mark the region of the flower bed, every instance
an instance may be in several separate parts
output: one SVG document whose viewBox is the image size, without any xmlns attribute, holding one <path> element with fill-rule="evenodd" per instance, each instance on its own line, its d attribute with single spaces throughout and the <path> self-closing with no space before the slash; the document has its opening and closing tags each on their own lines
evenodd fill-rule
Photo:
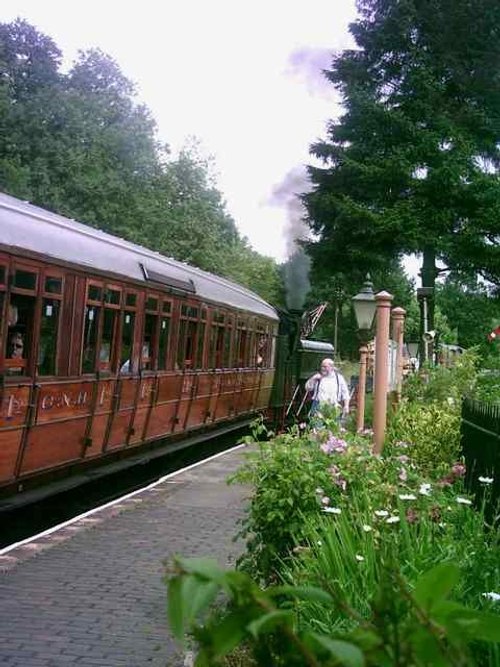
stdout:
<svg viewBox="0 0 500 667">
<path fill-rule="evenodd" d="M 314 428 L 296 428 L 261 444 L 235 478 L 253 485 L 254 491 L 241 533 L 248 543 L 237 573 L 200 574 L 199 567 L 183 563 L 177 581 L 189 581 L 224 590 L 231 603 L 224 614 L 211 619 L 201 632 L 194 613 L 183 629 L 193 626 L 208 664 L 217 664 L 214 655 L 222 656 L 217 639 L 221 622 L 237 628 L 237 643 L 245 642 L 253 648 L 254 663 L 248 662 L 248 653 L 242 664 L 331 665 L 500 665 L 500 542 L 496 526 L 486 525 L 483 511 L 493 479 L 482 475 L 479 481 L 484 492 L 478 511 L 464 489 L 465 465 L 455 458 L 458 426 L 456 401 L 444 400 L 442 394 L 419 405 L 419 400 L 403 405 L 392 421 L 383 457 L 372 455 L 372 433 L 354 434 L 339 430 L 335 419 L 326 418 Z M 456 439 L 447 448 L 447 435 Z M 445 395 L 441 376 L 439 390 Z"/>
</svg>

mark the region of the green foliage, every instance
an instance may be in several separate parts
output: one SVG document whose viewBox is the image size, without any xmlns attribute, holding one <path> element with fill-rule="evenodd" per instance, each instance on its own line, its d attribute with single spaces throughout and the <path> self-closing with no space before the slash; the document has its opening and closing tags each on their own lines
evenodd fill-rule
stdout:
<svg viewBox="0 0 500 667">
<path fill-rule="evenodd" d="M 181 641 L 187 632 L 192 633 L 199 647 L 195 663 L 196 667 L 216 665 L 244 642 L 254 655 L 252 664 L 318 667 L 322 665 L 351 667 L 425 665 L 463 666 L 474 664 L 469 647 L 475 641 L 494 643 L 499 641 L 499 616 L 487 612 L 474 610 L 453 601 L 449 597 L 460 576 L 458 568 L 450 563 L 442 563 L 419 578 L 413 592 L 397 568 L 388 568 L 384 573 L 366 619 L 361 618 L 347 606 L 332 583 L 325 581 L 323 588 L 311 587 L 277 586 L 262 590 L 245 574 L 218 569 L 212 562 L 195 559 L 177 559 L 169 580 L 169 606 L 169 620 L 174 635 Z M 324 609 L 341 611 L 352 616 L 353 629 L 327 634 L 316 631 L 306 624 L 298 624 L 295 611 L 304 602 L 318 602 Z M 217 591 L 225 596 L 227 604 L 223 610 L 211 611 L 210 605 Z"/>
<path fill-rule="evenodd" d="M 491 349 L 491 344 L 487 339 L 487 334 L 497 326 L 500 321 L 500 300 L 498 296 L 491 295 L 486 286 L 463 275 L 457 276 L 451 275 L 444 284 L 437 287 L 436 298 L 440 308 L 455 331 L 457 344 L 465 348 L 470 348 L 476 346 L 482 356 L 486 357 Z"/>
<path fill-rule="evenodd" d="M 337 354 L 343 359 L 359 359 L 360 340 L 352 304 L 352 297 L 359 292 L 366 279 L 366 266 L 351 265 L 350 270 L 342 273 L 335 271 L 332 275 L 331 264 L 313 266 L 312 277 L 312 286 L 307 301 L 308 306 L 316 305 L 320 302 L 326 302 L 330 304 L 322 317 L 314 334 L 315 338 L 328 341 L 333 343 L 335 339 L 335 320 L 337 314 Z M 402 307 L 408 310 L 417 307 L 413 294 L 413 283 L 406 275 L 401 265 L 397 262 L 387 262 L 382 268 L 373 272 L 371 277 L 375 291 L 387 290 L 394 295 L 393 305 Z"/>
<path fill-rule="evenodd" d="M 404 402 L 391 420 L 388 435 L 389 440 L 397 440 L 408 443 L 411 456 L 426 470 L 431 470 L 437 465 L 441 465 L 457 459 L 460 453 L 460 417 L 459 404 L 446 406 L 436 403 L 419 405 L 412 402 Z"/>
<path fill-rule="evenodd" d="M 277 304 L 283 303 L 283 289 L 278 266 L 273 260 L 256 253 L 240 235 L 210 174 L 210 165 L 200 157 L 196 145 L 188 145 L 175 160 L 157 139 L 155 123 L 148 109 L 136 102 L 134 85 L 121 71 L 116 62 L 97 48 L 81 52 L 69 72 L 60 72 L 61 53 L 52 40 L 24 21 L 0 25 L 0 187 L 8 193 L 204 269 L 235 280 Z"/>
<path fill-rule="evenodd" d="M 409 453 L 423 469 L 430 471 L 437 465 L 448 465 L 459 458 L 460 451 L 460 409 L 462 396 L 473 394 L 477 379 L 478 354 L 476 350 L 472 349 L 459 356 L 451 368 L 440 366 L 431 366 L 423 368 L 418 374 L 414 374 L 407 379 L 404 386 L 404 400 L 390 419 L 387 438 L 388 442 L 402 441 L 409 444 Z"/>
<path fill-rule="evenodd" d="M 352 266 L 371 270 L 407 252 L 424 252 L 424 285 L 433 286 L 436 273 L 435 258 L 441 258 L 451 269 L 481 272 L 496 284 L 500 283 L 498 246 L 500 194 L 498 182 L 498 156 L 500 83 L 496 74 L 500 66 L 500 47 L 498 41 L 492 46 L 492 27 L 500 24 L 500 6 L 496 0 L 436 0 L 420 2 L 388 0 L 363 0 L 357 3 L 359 18 L 349 27 L 357 46 L 336 54 L 327 76 L 343 98 L 344 114 L 329 124 L 326 139 L 313 144 L 311 151 L 324 167 L 309 167 L 314 190 L 304 196 L 311 229 L 319 238 L 308 247 L 318 270 L 350 273 Z"/>
<path fill-rule="evenodd" d="M 471 349 L 459 356 L 451 367 L 439 366 L 427 366 L 418 373 L 410 376 L 406 379 L 403 389 L 404 396 L 408 401 L 418 403 L 424 402 L 428 403 L 435 402 L 452 404 L 459 403 L 463 396 L 472 395 L 477 379 L 477 369 L 479 361 L 477 350 Z"/>
<path fill-rule="evenodd" d="M 291 433 L 278 436 L 268 443 L 259 443 L 259 452 L 249 455 L 247 465 L 234 476 L 235 481 L 252 484 L 254 490 L 240 536 L 247 539 L 247 553 L 241 560 L 240 566 L 266 581 L 273 579 L 278 563 L 287 556 L 294 545 L 296 535 L 300 533 L 305 514 L 318 511 L 316 487 L 328 484 L 329 477 L 321 451 L 316 447 L 308 447 L 299 437 L 295 429 Z"/>
</svg>

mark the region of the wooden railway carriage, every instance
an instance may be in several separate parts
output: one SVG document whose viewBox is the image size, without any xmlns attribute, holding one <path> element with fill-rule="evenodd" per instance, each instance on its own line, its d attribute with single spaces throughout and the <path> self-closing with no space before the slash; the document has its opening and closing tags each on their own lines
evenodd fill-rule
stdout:
<svg viewBox="0 0 500 667">
<path fill-rule="evenodd" d="M 60 476 L 81 467 L 116 458 L 152 443 L 248 416 L 268 405 L 273 382 L 275 339 L 279 319 L 274 309 L 255 294 L 238 285 L 0 193 L 0 491 L 4 495 L 25 489 L 58 470 Z"/>
</svg>

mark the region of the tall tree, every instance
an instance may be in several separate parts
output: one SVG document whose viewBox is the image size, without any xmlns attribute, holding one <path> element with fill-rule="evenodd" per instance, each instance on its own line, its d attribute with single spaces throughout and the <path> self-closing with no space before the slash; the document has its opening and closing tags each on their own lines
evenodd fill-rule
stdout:
<svg viewBox="0 0 500 667">
<path fill-rule="evenodd" d="M 323 167 L 309 168 L 314 190 L 305 196 L 309 224 L 319 239 L 308 247 L 316 267 L 333 266 L 335 271 L 351 272 L 351 266 L 373 269 L 404 253 L 423 252 L 422 286 L 434 287 L 437 272 L 436 259 L 442 259 L 449 268 L 480 272 L 490 280 L 500 283 L 500 2 L 493 0 L 358 0 L 359 19 L 350 26 L 357 48 L 336 55 L 327 76 L 342 94 L 345 114 L 330 123 L 326 139 L 311 146 L 312 154 L 323 161 Z"/>
<path fill-rule="evenodd" d="M 53 41 L 23 20 L 8 24 L 0 24 L 0 187 L 9 193 L 207 270 L 238 281 L 276 303 L 282 300 L 280 275 L 275 262 L 254 252 L 239 233 L 211 176 L 209 166 L 190 145 L 174 160 L 166 147 L 159 144 L 153 119 L 147 108 L 136 103 L 134 85 L 121 71 L 116 62 L 97 48 L 81 52 L 68 74 L 60 72 L 61 53 Z"/>
</svg>

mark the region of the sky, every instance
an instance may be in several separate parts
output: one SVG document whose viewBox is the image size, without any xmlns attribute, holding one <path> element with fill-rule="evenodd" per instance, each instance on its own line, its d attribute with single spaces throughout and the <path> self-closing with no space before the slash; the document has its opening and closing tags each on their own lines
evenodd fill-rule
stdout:
<svg viewBox="0 0 500 667">
<path fill-rule="evenodd" d="M 340 113 L 338 96 L 321 74 L 322 68 L 328 67 L 334 52 L 353 45 L 347 26 L 356 16 L 354 0 L 310 0 L 306 3 L 287 0 L 254 0 L 250 3 L 225 0 L 168 0 L 131 3 L 97 0 L 75 3 L 59 0 L 17 0 L 0 8 L 0 21 L 9 21 L 21 16 L 53 38 L 64 54 L 66 67 L 70 65 L 79 50 L 98 46 L 115 59 L 125 75 L 136 83 L 139 100 L 148 106 L 157 122 L 159 138 L 169 144 L 174 154 L 193 136 L 199 140 L 202 154 L 213 157 L 217 184 L 240 231 L 257 251 L 283 261 L 291 252 L 290 238 L 296 233 L 296 208 L 291 194 L 304 186 L 304 166 L 310 162 L 309 145 L 324 134 L 327 121 Z"/>
</svg>

